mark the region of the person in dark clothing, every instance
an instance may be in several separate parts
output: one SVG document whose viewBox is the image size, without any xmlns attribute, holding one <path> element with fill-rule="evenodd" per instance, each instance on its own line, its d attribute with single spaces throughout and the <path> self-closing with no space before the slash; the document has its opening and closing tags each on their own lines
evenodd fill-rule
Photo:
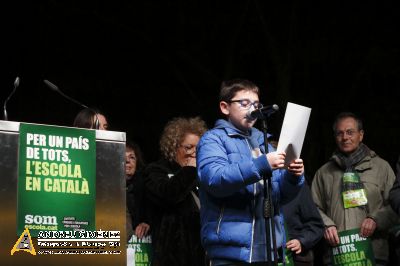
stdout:
<svg viewBox="0 0 400 266">
<path fill-rule="evenodd" d="M 395 212 L 399 215 L 400 215 L 400 156 L 397 162 L 396 167 L 397 172 L 396 179 L 395 183 L 394 183 L 389 195 L 389 198 L 391 206 Z"/>
<path fill-rule="evenodd" d="M 205 253 L 200 242 L 200 228 L 199 203 L 197 191 L 196 154 L 196 147 L 200 137 L 206 130 L 205 122 L 199 118 L 175 118 L 166 124 L 160 142 L 160 146 L 163 158 L 156 162 L 149 164 L 144 171 L 145 191 L 148 207 L 151 212 L 150 221 L 152 240 L 153 259 L 152 266 L 170 266 L 205 265 Z"/>
<path fill-rule="evenodd" d="M 396 179 L 391 189 L 389 194 L 389 198 L 390 204 L 393 210 L 400 216 L 400 156 L 397 162 L 396 167 L 397 172 Z M 400 226 L 398 222 L 397 225 L 390 229 L 390 242 L 392 250 L 390 251 L 394 254 L 392 259 L 397 262 L 396 266 L 397 265 L 400 265 Z M 392 265 L 395 265 L 394 261 Z"/>
<path fill-rule="evenodd" d="M 126 172 L 126 192 L 127 214 L 127 240 L 129 240 L 133 233 L 140 239 L 147 234 L 150 228 L 147 221 L 146 212 L 146 205 L 144 199 L 144 182 L 141 173 L 145 165 L 142 153 L 138 145 L 130 140 L 127 140 L 126 145 L 126 150 L 125 154 L 126 160 L 125 168 Z"/>
<path fill-rule="evenodd" d="M 323 236 L 324 230 L 325 228 L 320 214 L 313 201 L 308 185 L 304 185 L 295 199 L 282 205 L 282 209 L 287 227 L 288 231 L 289 240 L 286 244 L 287 249 L 292 251 L 295 266 L 312 266 L 314 261 L 313 248 Z"/>
</svg>

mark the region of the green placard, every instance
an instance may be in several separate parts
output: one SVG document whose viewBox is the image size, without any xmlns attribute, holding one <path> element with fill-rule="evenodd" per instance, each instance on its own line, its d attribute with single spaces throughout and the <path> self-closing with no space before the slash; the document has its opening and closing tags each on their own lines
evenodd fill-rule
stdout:
<svg viewBox="0 0 400 266">
<path fill-rule="evenodd" d="M 149 235 L 140 239 L 138 239 L 134 234 L 129 241 L 127 247 L 127 266 L 149 266 L 151 265 L 152 257 L 152 247 L 151 236 Z"/>
<path fill-rule="evenodd" d="M 293 258 L 293 252 L 286 248 L 285 249 L 285 264 L 284 264 L 281 262 L 278 263 L 278 266 L 286 265 L 287 266 L 292 266 L 294 265 Z M 288 241 L 290 240 L 289 235 L 288 227 L 286 223 L 287 222 L 284 222 L 284 226 L 286 239 Z"/>
<path fill-rule="evenodd" d="M 334 266 L 348 266 L 352 265 L 373 266 L 375 265 L 375 261 L 370 238 L 362 238 L 359 234 L 360 228 L 350 230 L 339 232 L 340 244 L 336 247 L 332 247 L 332 261 Z"/>
<path fill-rule="evenodd" d="M 31 235 L 36 237 L 39 231 L 48 231 L 53 230 L 62 231 L 85 230 L 95 231 L 96 159 L 95 130 L 26 124 L 20 123 L 19 162 L 17 208 L 17 235 L 21 234 L 25 227 L 29 228 Z"/>
</svg>

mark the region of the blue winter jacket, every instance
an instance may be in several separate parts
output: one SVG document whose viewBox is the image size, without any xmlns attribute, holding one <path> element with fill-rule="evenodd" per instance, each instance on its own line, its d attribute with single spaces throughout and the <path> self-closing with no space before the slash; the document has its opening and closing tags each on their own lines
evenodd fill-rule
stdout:
<svg viewBox="0 0 400 266">
<path fill-rule="evenodd" d="M 262 175 L 272 176 L 273 203 L 275 207 L 275 226 L 277 247 L 284 246 L 285 240 L 283 217 L 279 212 L 279 203 L 288 201 L 296 195 L 304 181 L 304 177 L 297 177 L 284 170 L 276 170 L 272 171 L 265 155 L 253 158 L 252 149 L 259 148 L 264 154 L 264 146 L 263 133 L 253 127 L 248 136 L 236 128 L 228 121 L 220 119 L 216 122 L 216 126 L 203 135 L 197 147 L 197 164 L 200 187 L 199 193 L 201 205 L 201 240 L 209 258 L 220 260 L 237 260 L 250 263 L 260 261 L 266 261 L 265 226 L 263 214 L 263 192 Z M 268 150 L 273 150 L 271 145 Z"/>
</svg>

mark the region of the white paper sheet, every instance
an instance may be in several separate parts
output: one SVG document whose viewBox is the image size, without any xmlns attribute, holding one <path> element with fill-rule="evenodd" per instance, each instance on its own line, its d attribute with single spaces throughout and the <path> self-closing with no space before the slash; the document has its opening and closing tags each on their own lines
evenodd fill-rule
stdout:
<svg viewBox="0 0 400 266">
<path fill-rule="evenodd" d="M 311 108 L 303 106 L 288 102 L 282 127 L 280 137 L 278 143 L 277 151 L 286 151 L 285 166 L 288 166 L 291 161 L 300 157 L 301 152 L 309 119 L 311 111 Z"/>
</svg>

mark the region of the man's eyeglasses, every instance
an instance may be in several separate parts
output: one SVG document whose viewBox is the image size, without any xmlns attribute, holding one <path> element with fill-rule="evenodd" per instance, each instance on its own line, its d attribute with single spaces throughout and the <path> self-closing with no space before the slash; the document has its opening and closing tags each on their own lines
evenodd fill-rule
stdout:
<svg viewBox="0 0 400 266">
<path fill-rule="evenodd" d="M 195 152 L 196 150 L 196 146 L 192 145 L 180 145 L 180 147 L 181 147 L 185 150 L 186 154 L 191 154 Z"/>
<path fill-rule="evenodd" d="M 264 105 L 257 101 L 252 102 L 248 99 L 242 99 L 238 100 L 230 100 L 229 103 L 233 103 L 235 102 L 239 103 L 242 108 L 246 109 L 250 109 L 251 106 L 254 106 L 255 109 L 259 109 L 263 107 L 263 106 Z"/>
<path fill-rule="evenodd" d="M 352 129 L 348 129 L 350 130 L 342 131 L 335 131 L 335 134 L 334 132 L 335 137 L 340 138 L 344 137 L 345 134 L 350 137 L 355 136 L 353 135 L 359 131 Z"/>
</svg>

